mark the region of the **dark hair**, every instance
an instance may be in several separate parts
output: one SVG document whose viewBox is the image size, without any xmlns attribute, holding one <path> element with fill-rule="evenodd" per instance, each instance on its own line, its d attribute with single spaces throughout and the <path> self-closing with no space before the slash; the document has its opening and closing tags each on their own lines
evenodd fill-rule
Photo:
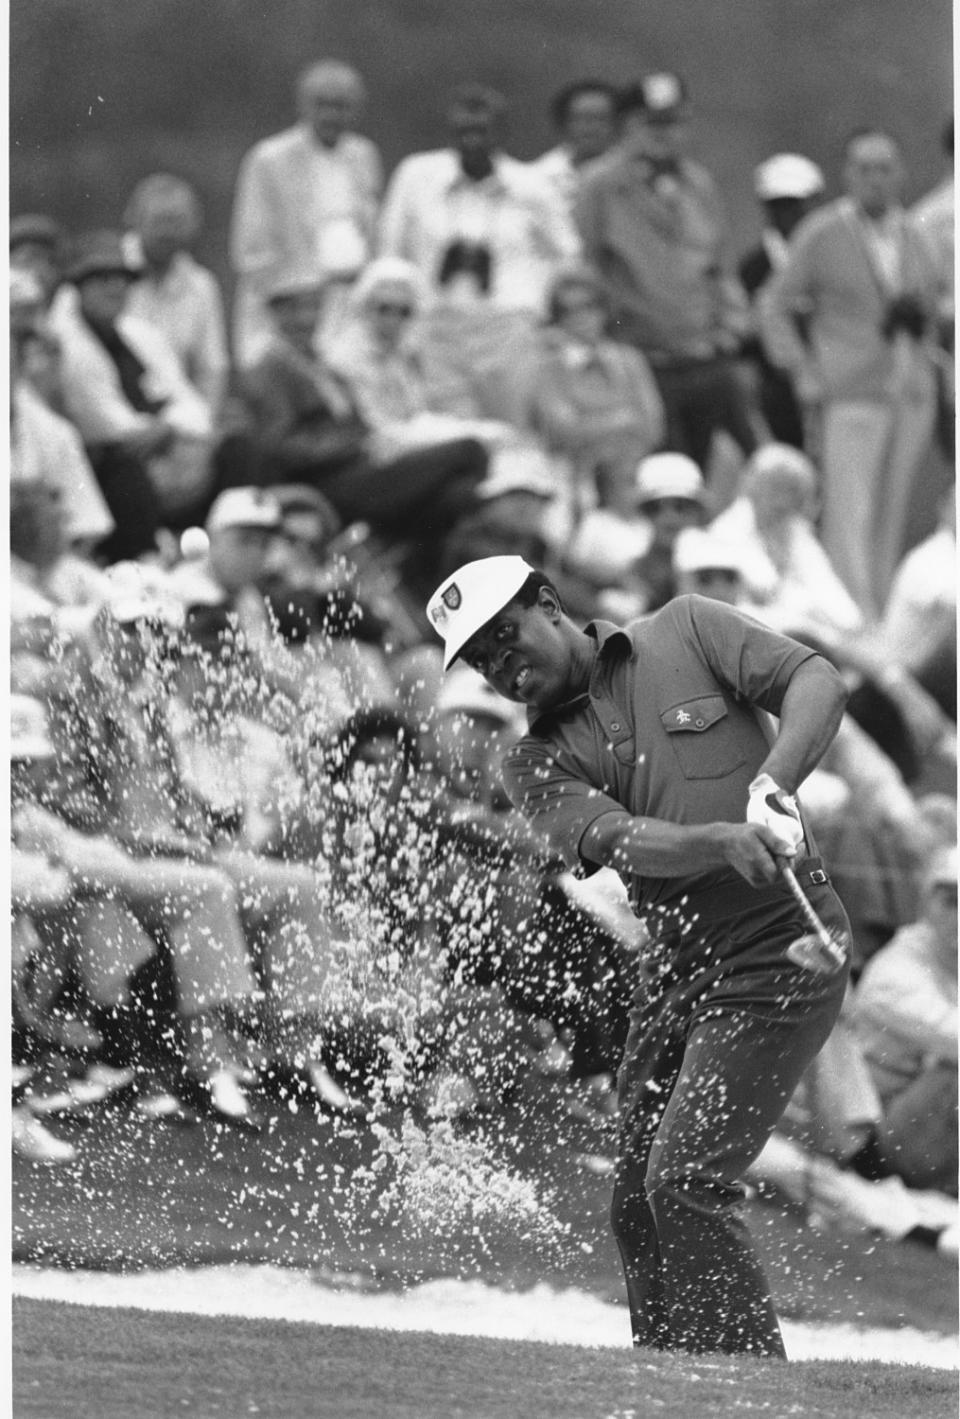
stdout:
<svg viewBox="0 0 960 1419">
<path fill-rule="evenodd" d="M 515 603 L 524 608 L 530 608 L 536 604 L 541 589 L 547 589 L 553 594 L 559 605 L 561 610 L 565 610 L 559 591 L 551 579 L 545 574 L 538 570 L 531 570 L 525 581 L 507 604 Z"/>
<path fill-rule="evenodd" d="M 380 738 L 392 738 L 396 744 L 398 757 L 408 770 L 417 771 L 421 766 L 420 742 L 414 724 L 404 715 L 388 707 L 374 706 L 354 712 L 340 727 L 334 741 L 326 746 L 325 764 L 333 781 L 342 781 L 361 752 L 364 744 Z"/>
<path fill-rule="evenodd" d="M 493 88 L 477 82 L 468 82 L 458 85 L 450 94 L 447 105 L 448 116 L 454 110 L 461 109 L 473 114 L 486 116 L 492 121 L 503 118 L 507 110 L 507 102 L 503 95 Z"/>
<path fill-rule="evenodd" d="M 617 100 L 617 88 L 612 84 L 603 80 L 588 78 L 572 82 L 564 86 L 552 97 L 549 107 L 550 115 L 555 126 L 562 129 L 568 119 L 570 110 L 577 99 L 585 94 L 600 94 L 609 99 L 612 111 L 616 112 Z"/>
</svg>

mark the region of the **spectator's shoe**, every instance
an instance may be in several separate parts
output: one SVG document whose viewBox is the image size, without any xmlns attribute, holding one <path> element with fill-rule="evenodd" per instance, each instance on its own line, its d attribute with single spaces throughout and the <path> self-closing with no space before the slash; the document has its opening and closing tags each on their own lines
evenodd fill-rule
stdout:
<svg viewBox="0 0 960 1419">
<path fill-rule="evenodd" d="M 77 1151 L 69 1142 L 59 1139 L 46 1129 L 25 1104 L 14 1106 L 12 1113 L 12 1147 L 15 1154 L 26 1161 L 49 1165 L 69 1163 L 76 1159 Z"/>
<path fill-rule="evenodd" d="M 236 1073 L 228 1069 L 219 1069 L 214 1071 L 202 1082 L 206 1095 L 207 1112 L 215 1118 L 236 1127 L 256 1132 L 262 1128 L 262 1121 L 255 1112 L 242 1090 Z"/>
<path fill-rule="evenodd" d="M 311 1060 L 300 1071 L 316 1099 L 327 1109 L 338 1114 L 351 1117 L 360 1117 L 366 1115 L 367 1107 L 363 1102 L 352 1097 L 345 1091 L 320 1061 Z"/>
</svg>

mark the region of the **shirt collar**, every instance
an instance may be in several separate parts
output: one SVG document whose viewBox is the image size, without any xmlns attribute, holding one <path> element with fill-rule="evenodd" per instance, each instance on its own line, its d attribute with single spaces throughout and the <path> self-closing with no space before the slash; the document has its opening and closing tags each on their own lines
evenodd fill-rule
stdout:
<svg viewBox="0 0 960 1419">
<path fill-rule="evenodd" d="M 585 633 L 597 642 L 597 655 L 594 667 L 611 653 L 611 648 L 625 650 L 629 653 L 632 649 L 632 643 L 628 631 L 610 622 L 598 619 L 586 624 Z M 541 711 L 531 706 L 527 711 L 528 728 L 532 730 L 542 721 L 575 707 L 586 705 L 590 698 L 590 690 L 564 703 Z M 591 672 L 591 691 L 593 682 L 593 672 Z"/>
<path fill-rule="evenodd" d="M 492 154 L 492 172 L 486 177 L 478 181 L 468 178 L 462 169 L 459 155 L 455 149 L 448 150 L 451 166 L 450 176 L 446 185 L 447 191 L 451 192 L 462 189 L 467 190 L 476 190 L 488 193 L 498 192 L 506 193 L 510 191 L 509 174 L 505 167 L 502 155 L 498 153 Z"/>
</svg>

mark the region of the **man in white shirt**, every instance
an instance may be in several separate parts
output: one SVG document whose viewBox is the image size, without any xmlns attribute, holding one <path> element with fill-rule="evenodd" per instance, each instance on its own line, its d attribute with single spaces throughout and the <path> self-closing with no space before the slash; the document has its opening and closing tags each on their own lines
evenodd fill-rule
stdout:
<svg viewBox="0 0 960 1419">
<path fill-rule="evenodd" d="M 132 259 L 140 268 L 140 277 L 127 294 L 126 313 L 160 330 L 180 360 L 183 373 L 207 404 L 216 420 L 226 392 L 229 362 L 222 295 L 213 274 L 195 261 L 188 249 L 201 229 L 202 215 L 199 200 L 190 185 L 176 176 L 157 172 L 138 183 L 127 206 L 124 219 Z"/>
<path fill-rule="evenodd" d="M 810 430 L 807 450 L 820 458 L 823 475 L 821 537 L 832 562 L 866 616 L 876 616 L 886 597 L 893 572 L 905 549 L 907 524 L 920 467 L 932 439 L 936 406 L 933 348 L 939 280 L 929 247 L 899 203 L 904 176 L 898 145 L 888 134 L 872 129 L 856 132 L 846 144 L 844 176 L 848 194 L 807 216 L 792 236 L 787 264 L 769 282 L 761 301 L 762 336 L 772 362 L 790 373 Z M 805 317 L 806 339 L 797 331 L 796 316 Z"/>
<path fill-rule="evenodd" d="M 516 424 L 524 422 L 534 364 L 534 329 L 544 311 L 547 286 L 559 267 L 578 256 L 579 242 L 571 222 L 546 179 L 499 149 L 499 133 L 506 102 L 494 91 L 472 83 L 454 92 L 448 111 L 451 146 L 408 156 L 396 168 L 386 193 L 380 227 L 380 252 L 407 260 L 421 272 L 431 300 L 422 321 L 422 359 L 428 384 L 440 390 L 454 373 L 472 393 L 475 414 Z"/>
<path fill-rule="evenodd" d="M 304 69 L 297 82 L 298 123 L 255 144 L 242 161 L 237 180 L 230 241 L 231 262 L 238 280 L 233 332 L 235 361 L 243 369 L 253 364 L 268 342 L 272 328 L 265 310 L 264 289 L 277 270 L 298 268 L 322 281 L 353 279 L 372 254 L 373 233 L 383 179 L 380 153 L 370 140 L 352 131 L 365 97 L 363 82 L 352 67 L 327 59 Z"/>
<path fill-rule="evenodd" d="M 400 162 L 388 186 L 381 219 L 380 246 L 383 253 L 409 259 L 421 272 L 431 291 L 456 289 L 464 300 L 540 315 L 547 282 L 559 263 L 575 258 L 579 249 L 576 232 L 548 184 L 528 166 L 499 151 L 498 132 L 507 107 L 501 95 L 478 84 L 464 85 L 454 93 L 447 113 L 451 142 L 447 148 L 414 154 Z"/>
<path fill-rule="evenodd" d="M 605 153 L 612 145 L 616 136 L 616 91 L 612 85 L 602 80 L 585 79 L 566 85 L 551 100 L 550 113 L 559 138 L 558 144 L 529 165 L 531 169 L 549 182 L 561 204 L 571 217 L 581 170 Z"/>
</svg>

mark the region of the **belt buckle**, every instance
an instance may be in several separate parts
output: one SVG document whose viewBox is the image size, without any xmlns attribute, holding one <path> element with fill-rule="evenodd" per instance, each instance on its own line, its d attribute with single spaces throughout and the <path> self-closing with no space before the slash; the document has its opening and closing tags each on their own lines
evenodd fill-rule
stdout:
<svg viewBox="0 0 960 1419">
<path fill-rule="evenodd" d="M 820 868 L 811 870 L 809 874 L 809 881 L 813 884 L 819 885 L 824 884 L 828 881 L 827 873 Z"/>
</svg>

